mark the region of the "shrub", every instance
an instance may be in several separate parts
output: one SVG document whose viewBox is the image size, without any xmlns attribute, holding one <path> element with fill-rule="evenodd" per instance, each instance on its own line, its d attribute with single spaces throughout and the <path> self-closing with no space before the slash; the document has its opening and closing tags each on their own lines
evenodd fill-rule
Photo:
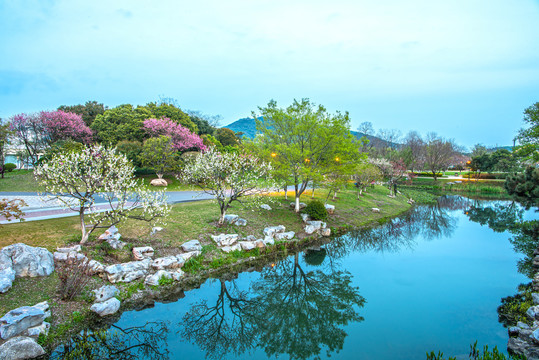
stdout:
<svg viewBox="0 0 539 360">
<path fill-rule="evenodd" d="M 60 283 L 59 290 L 60 296 L 62 300 L 71 300 L 80 294 L 90 280 L 89 271 L 89 260 L 86 258 L 78 262 L 76 259 L 70 259 L 62 263 L 56 269 Z"/>
<path fill-rule="evenodd" d="M 431 172 L 420 172 L 418 173 L 412 173 L 413 175 L 423 177 L 433 177 L 433 173 Z M 442 177 L 443 175 L 443 173 L 438 173 L 440 172 L 436 173 L 436 177 Z"/>
<path fill-rule="evenodd" d="M 317 200 L 311 200 L 305 208 L 304 211 L 306 213 L 314 220 L 324 220 L 326 219 L 328 214 L 326 209 L 324 205 L 321 201 Z"/>
<path fill-rule="evenodd" d="M 16 165 L 12 163 L 7 163 L 5 164 L 4 165 L 4 170 L 8 172 L 12 172 L 15 168 L 16 170 Z"/>
</svg>

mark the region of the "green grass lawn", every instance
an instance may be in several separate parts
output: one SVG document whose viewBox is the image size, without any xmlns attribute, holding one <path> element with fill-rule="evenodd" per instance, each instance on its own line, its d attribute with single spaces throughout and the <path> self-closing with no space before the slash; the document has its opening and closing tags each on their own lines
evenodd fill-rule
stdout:
<svg viewBox="0 0 539 360">
<path fill-rule="evenodd" d="M 11 172 L 6 172 L 4 175 L 4 179 L 0 179 L 0 191 L 9 192 L 37 192 L 43 190 L 38 184 L 34 178 L 32 170 L 15 170 Z"/>
</svg>

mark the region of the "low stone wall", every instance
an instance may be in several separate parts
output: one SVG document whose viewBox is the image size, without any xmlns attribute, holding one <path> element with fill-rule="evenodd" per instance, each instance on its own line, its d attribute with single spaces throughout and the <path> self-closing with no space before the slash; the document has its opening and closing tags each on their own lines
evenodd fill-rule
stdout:
<svg viewBox="0 0 539 360">
<path fill-rule="evenodd" d="M 508 350 L 512 353 L 525 356 L 528 360 L 539 359 L 539 248 L 534 251 L 533 267 L 536 273 L 532 282 L 532 287 L 534 291 L 532 295 L 534 306 L 530 307 L 526 313 L 527 317 L 533 322 L 532 326 L 519 321 L 516 326 L 510 327 L 508 331 L 510 338 L 508 342 Z"/>
</svg>

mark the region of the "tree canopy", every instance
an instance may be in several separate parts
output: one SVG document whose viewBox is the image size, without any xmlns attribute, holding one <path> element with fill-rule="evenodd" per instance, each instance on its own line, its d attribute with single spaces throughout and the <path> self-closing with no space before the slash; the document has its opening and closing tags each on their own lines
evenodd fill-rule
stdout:
<svg viewBox="0 0 539 360">
<path fill-rule="evenodd" d="M 301 99 L 300 101 L 296 100 L 286 109 L 278 107 L 276 101 L 271 100 L 266 107 L 259 107 L 259 114 L 253 112 L 253 118 L 257 119 L 257 129 L 262 136 L 258 142 L 260 152 L 267 158 L 272 160 L 274 167 L 279 169 L 280 173 L 288 173 L 295 190 L 296 205 L 295 210 L 299 212 L 299 199 L 310 181 L 321 181 L 327 169 L 339 159 L 352 161 L 355 154 L 359 159 L 359 152 L 352 151 L 356 145 L 350 132 L 350 122 L 348 113 L 340 113 L 330 114 L 323 106 L 311 103 L 309 99 Z"/>
</svg>

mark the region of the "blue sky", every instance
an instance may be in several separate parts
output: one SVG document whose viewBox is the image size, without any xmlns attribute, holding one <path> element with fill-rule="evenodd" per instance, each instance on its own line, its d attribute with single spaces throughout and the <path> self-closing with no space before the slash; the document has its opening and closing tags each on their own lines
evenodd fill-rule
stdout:
<svg viewBox="0 0 539 360">
<path fill-rule="evenodd" d="M 20 112 L 30 112 L 96 100 L 112 107 L 123 103 L 142 104 L 157 100 L 160 95 L 177 99 L 182 108 L 222 115 L 224 125 L 246 116 L 273 98 L 284 107 L 295 98 L 307 97 L 331 110 L 350 111 L 353 129 L 364 121 L 371 121 L 375 128 L 397 128 L 404 133 L 414 129 L 424 134 L 432 130 L 467 146 L 479 143 L 490 145 L 509 145 L 522 122 L 522 110 L 539 100 L 539 0 L 500 1 L 496 0 L 320 1 L 234 1 L 150 1 L 0 0 L 0 117 L 5 118 Z"/>
</svg>

